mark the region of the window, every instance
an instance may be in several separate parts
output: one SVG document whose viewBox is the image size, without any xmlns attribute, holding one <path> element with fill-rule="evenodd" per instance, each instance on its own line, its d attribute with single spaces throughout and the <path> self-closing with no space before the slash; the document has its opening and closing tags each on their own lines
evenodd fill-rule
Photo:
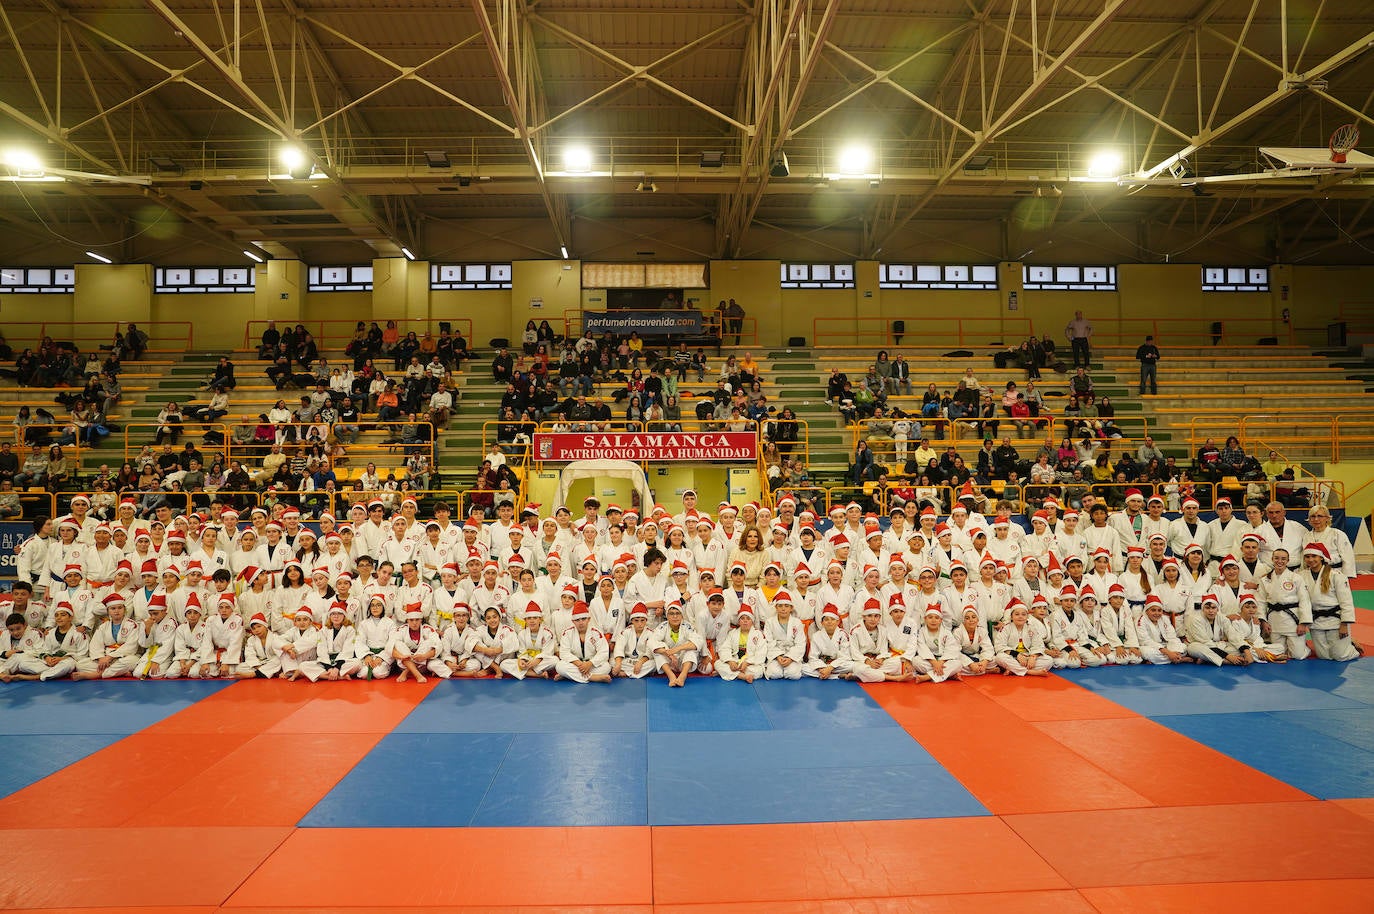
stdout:
<svg viewBox="0 0 1374 914">
<path fill-rule="evenodd" d="M 1023 289 L 1030 290 L 1093 291 L 1115 291 L 1117 287 L 1117 271 L 1115 266 L 1025 266 L 1023 273 Z"/>
<path fill-rule="evenodd" d="M 853 264 L 805 263 L 781 263 L 781 289 L 850 289 L 855 288 Z"/>
<path fill-rule="evenodd" d="M 1202 271 L 1202 290 L 1209 292 L 1269 292 L 1269 271 L 1267 267 L 1221 267 L 1203 266 Z"/>
<path fill-rule="evenodd" d="M 513 268 L 510 263 L 470 263 L 466 264 L 431 264 L 431 290 L 463 290 L 508 289 L 512 287 L 511 277 Z"/>
<path fill-rule="evenodd" d="M 23 293 L 71 293 L 74 289 L 74 267 L 6 267 L 0 269 L 0 292 L 12 294 Z"/>
<path fill-rule="evenodd" d="M 919 264 L 879 264 L 879 288 L 894 289 L 937 289 L 992 290 L 998 289 L 997 265 L 941 265 Z"/>
<path fill-rule="evenodd" d="M 373 268 L 370 264 L 359 266 L 312 266 L 308 268 L 308 291 L 321 292 L 369 291 L 373 289 Z"/>
<path fill-rule="evenodd" d="M 255 273 L 252 267 L 156 267 L 154 273 L 154 293 L 253 293 L 255 286 Z"/>
<path fill-rule="evenodd" d="M 700 289 L 709 288 L 708 263 L 606 263 L 584 262 L 581 269 L 582 288 L 592 289 L 634 289 L 649 288 L 672 289 Z"/>
</svg>

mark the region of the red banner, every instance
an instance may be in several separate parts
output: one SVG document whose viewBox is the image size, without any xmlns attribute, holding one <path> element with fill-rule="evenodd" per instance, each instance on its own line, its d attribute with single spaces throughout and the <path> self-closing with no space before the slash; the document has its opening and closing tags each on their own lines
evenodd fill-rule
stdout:
<svg viewBox="0 0 1374 914">
<path fill-rule="evenodd" d="M 757 457 L 757 439 L 754 431 L 740 432 L 643 432 L 535 433 L 533 443 L 536 460 L 567 461 L 594 459 L 618 459 L 634 461 L 755 461 Z"/>
</svg>

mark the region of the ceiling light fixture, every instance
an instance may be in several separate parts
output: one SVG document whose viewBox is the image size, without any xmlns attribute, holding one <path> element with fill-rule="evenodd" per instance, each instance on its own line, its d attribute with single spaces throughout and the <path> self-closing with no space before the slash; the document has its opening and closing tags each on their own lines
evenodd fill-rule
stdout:
<svg viewBox="0 0 1374 914">
<path fill-rule="evenodd" d="M 264 259 L 251 251 L 245 250 L 242 253 L 250 259 L 258 263 L 263 263 Z"/>
<path fill-rule="evenodd" d="M 582 174 L 592 171 L 593 157 L 590 148 L 584 145 L 575 145 L 566 147 L 563 153 L 564 170 L 569 173 Z"/>
<path fill-rule="evenodd" d="M 416 259 L 414 254 L 410 250 L 408 247 L 402 246 L 401 249 L 402 254 L 406 257 L 407 260 L 412 261 Z"/>
<path fill-rule="evenodd" d="M 851 144 L 841 149 L 837 158 L 837 172 L 842 175 L 851 176 L 863 176 L 869 172 L 873 156 L 871 148 L 862 144 Z"/>
<path fill-rule="evenodd" d="M 97 253 L 90 251 L 86 251 L 85 254 L 89 257 L 105 264 L 112 264 L 113 260 L 112 259 Z"/>
</svg>

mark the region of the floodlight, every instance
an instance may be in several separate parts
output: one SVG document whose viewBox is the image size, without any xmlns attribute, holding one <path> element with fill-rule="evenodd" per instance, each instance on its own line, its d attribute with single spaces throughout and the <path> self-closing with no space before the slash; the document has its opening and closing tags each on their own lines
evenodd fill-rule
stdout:
<svg viewBox="0 0 1374 914">
<path fill-rule="evenodd" d="M 861 144 L 852 144 L 841 149 L 837 159 L 837 172 L 842 175 L 849 175 L 860 176 L 869 173 L 873 157 L 871 148 Z"/>
<path fill-rule="evenodd" d="M 566 147 L 563 154 L 564 170 L 570 173 L 586 173 L 591 171 L 593 162 L 593 156 L 590 148 L 583 145 L 577 145 Z"/>
<path fill-rule="evenodd" d="M 1113 150 L 1100 150 L 1092 155 L 1088 162 L 1087 172 L 1090 177 L 1099 178 L 1114 178 L 1120 175 L 1123 164 L 1123 158 L 1120 152 Z"/>
</svg>

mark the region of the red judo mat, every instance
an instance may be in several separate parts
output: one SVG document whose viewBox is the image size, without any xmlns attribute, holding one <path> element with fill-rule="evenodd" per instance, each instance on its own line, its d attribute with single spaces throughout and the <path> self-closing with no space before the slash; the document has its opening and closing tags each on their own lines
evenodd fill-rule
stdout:
<svg viewBox="0 0 1374 914">
<path fill-rule="evenodd" d="M 466 828 L 296 828 L 296 823 L 437 686 L 436 684 L 238 682 L 1 800 L 0 823 L 6 844 L 20 855 L 0 884 L 0 908 L 6 911 L 277 912 L 644 912 L 795 914 L 930 912 L 1154 912 L 1319 910 L 1327 914 L 1374 911 L 1374 799 L 1321 801 L 1056 675 L 1036 681 L 988 677 L 938 685 L 865 685 L 868 694 L 991 812 L 992 816 L 892 821 L 653 827 Z M 805 818 L 806 793 L 825 786 L 798 784 L 798 818 Z M 1361 625 L 1374 630 L 1374 612 L 1360 610 Z"/>
</svg>

